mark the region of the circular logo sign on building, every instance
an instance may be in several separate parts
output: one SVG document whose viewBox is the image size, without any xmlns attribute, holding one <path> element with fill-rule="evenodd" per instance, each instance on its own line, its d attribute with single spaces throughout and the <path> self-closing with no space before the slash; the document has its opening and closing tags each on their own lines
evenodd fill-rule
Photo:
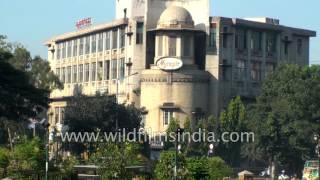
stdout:
<svg viewBox="0 0 320 180">
<path fill-rule="evenodd" d="M 161 58 L 157 61 L 156 65 L 161 69 L 167 71 L 171 71 L 180 69 L 183 65 L 183 64 L 182 60 L 181 60 L 177 58 L 167 57 L 163 57 L 165 58 Z"/>
</svg>

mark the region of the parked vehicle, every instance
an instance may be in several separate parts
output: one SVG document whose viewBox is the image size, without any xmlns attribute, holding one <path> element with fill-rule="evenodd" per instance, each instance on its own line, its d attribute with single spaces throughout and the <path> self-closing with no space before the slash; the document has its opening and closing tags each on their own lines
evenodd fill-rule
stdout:
<svg viewBox="0 0 320 180">
<path fill-rule="evenodd" d="M 319 176 L 319 162 L 315 160 L 311 160 L 313 161 L 306 161 L 304 166 L 303 175 L 303 180 L 314 180 L 319 179 L 318 174 Z"/>
</svg>

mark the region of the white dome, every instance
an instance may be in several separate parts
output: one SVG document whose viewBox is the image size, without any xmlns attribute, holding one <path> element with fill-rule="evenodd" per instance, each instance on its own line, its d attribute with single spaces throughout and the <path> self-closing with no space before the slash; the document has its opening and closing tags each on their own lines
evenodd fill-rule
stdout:
<svg viewBox="0 0 320 180">
<path fill-rule="evenodd" d="M 162 13 L 158 22 L 157 28 L 194 28 L 194 22 L 190 13 L 189 12 L 189 11 L 182 7 L 174 6 L 172 6 L 168 8 Z"/>
</svg>

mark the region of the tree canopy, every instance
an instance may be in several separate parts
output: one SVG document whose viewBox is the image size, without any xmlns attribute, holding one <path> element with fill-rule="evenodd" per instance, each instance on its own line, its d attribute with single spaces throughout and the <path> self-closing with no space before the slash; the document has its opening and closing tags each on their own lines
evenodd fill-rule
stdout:
<svg viewBox="0 0 320 180">
<path fill-rule="evenodd" d="M 65 124 L 69 126 L 69 131 L 80 132 L 93 132 L 97 130 L 104 131 L 116 131 L 117 120 L 119 129 L 125 128 L 128 130 L 132 130 L 135 128 L 139 128 L 141 119 L 141 112 L 132 105 L 117 104 L 114 96 L 102 95 L 98 94 L 94 96 L 88 96 L 80 94 L 70 98 L 67 102 L 67 106 L 65 110 Z"/>
<path fill-rule="evenodd" d="M 250 145 L 251 150 L 256 150 L 248 152 L 260 154 L 265 160 L 271 164 L 275 164 L 279 163 L 298 174 L 301 173 L 304 160 L 310 159 L 314 157 L 313 149 L 315 145 L 312 139 L 314 133 L 320 133 L 320 127 L 319 119 L 320 111 L 320 66 L 302 67 L 291 64 L 279 66 L 276 72 L 268 76 L 262 86 L 260 95 L 257 98 L 257 102 L 252 107 L 250 111 L 250 119 L 248 127 L 255 132 L 255 143 Z M 276 166 L 274 166 L 276 171 Z"/>
</svg>

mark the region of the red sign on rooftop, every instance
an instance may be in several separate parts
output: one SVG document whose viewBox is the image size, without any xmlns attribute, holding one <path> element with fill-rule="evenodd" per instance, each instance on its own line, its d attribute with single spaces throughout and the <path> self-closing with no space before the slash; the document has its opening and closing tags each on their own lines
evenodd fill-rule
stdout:
<svg viewBox="0 0 320 180">
<path fill-rule="evenodd" d="M 91 18 L 84 18 L 86 19 L 82 19 L 76 22 L 76 25 L 77 29 L 81 29 L 85 27 L 91 26 L 91 21 L 92 23 Z"/>
</svg>

